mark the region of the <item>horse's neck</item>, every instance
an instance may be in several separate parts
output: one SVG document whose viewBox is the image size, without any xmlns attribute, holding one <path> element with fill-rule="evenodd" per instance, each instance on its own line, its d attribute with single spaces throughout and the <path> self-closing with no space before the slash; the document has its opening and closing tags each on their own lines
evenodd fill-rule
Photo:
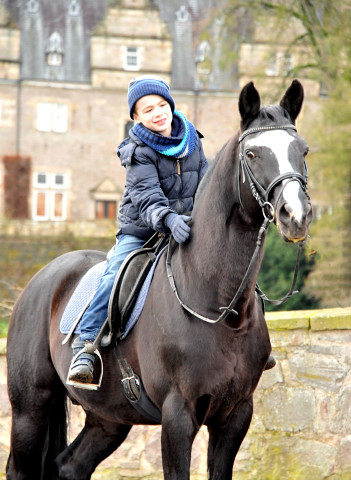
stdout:
<svg viewBox="0 0 351 480">
<path fill-rule="evenodd" d="M 199 305 L 213 313 L 218 312 L 218 307 L 230 303 L 246 272 L 255 249 L 259 226 L 251 226 L 250 219 L 246 218 L 240 205 L 237 189 L 238 181 L 238 169 L 232 155 L 234 155 L 233 146 L 228 145 L 227 155 L 217 163 L 209 182 L 199 201 L 195 206 L 193 213 L 192 239 L 186 247 L 179 250 L 175 264 L 176 276 L 181 284 L 180 288 L 185 295 L 190 298 L 195 307 Z M 252 294 L 262 258 L 261 252 L 240 301 L 243 305 Z"/>
</svg>

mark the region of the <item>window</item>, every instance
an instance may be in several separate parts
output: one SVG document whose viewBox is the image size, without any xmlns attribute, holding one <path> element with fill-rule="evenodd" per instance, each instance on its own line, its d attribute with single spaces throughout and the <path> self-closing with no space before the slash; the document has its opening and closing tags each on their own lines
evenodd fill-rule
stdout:
<svg viewBox="0 0 351 480">
<path fill-rule="evenodd" d="M 62 64 L 63 54 L 62 41 L 61 37 L 58 32 L 53 32 L 50 37 L 48 41 L 48 46 L 46 50 L 47 62 L 48 66 L 59 66 Z"/>
<path fill-rule="evenodd" d="M 106 177 L 101 181 L 91 190 L 91 194 L 92 204 L 94 206 L 95 216 L 96 219 L 114 219 L 115 221 L 118 207 L 118 203 L 120 200 L 123 189 L 116 185 L 112 179 L 108 177 Z"/>
<path fill-rule="evenodd" d="M 114 219 L 116 218 L 117 206 L 117 202 L 115 201 L 103 201 L 99 200 L 97 201 L 96 202 L 96 215 L 95 215 L 97 219 L 107 218 L 110 219 Z"/>
<path fill-rule="evenodd" d="M 267 76 L 278 76 L 279 74 L 279 58 L 278 53 L 273 53 L 269 58 L 267 62 L 266 73 Z"/>
<path fill-rule="evenodd" d="M 124 69 L 127 70 L 139 70 L 140 68 L 140 51 L 138 47 L 127 47 L 126 49 L 124 65 Z"/>
<path fill-rule="evenodd" d="M 67 194 L 66 190 L 67 186 L 67 174 L 58 173 L 35 172 L 33 180 L 33 198 L 32 215 L 34 220 L 65 220 L 67 216 Z"/>
<path fill-rule="evenodd" d="M 283 75 L 290 75 L 293 73 L 294 65 L 294 58 L 292 54 L 287 52 L 285 52 L 282 59 L 282 70 Z"/>
<path fill-rule="evenodd" d="M 294 65 L 294 58 L 292 54 L 288 52 L 279 52 L 273 54 L 268 58 L 266 70 L 265 71 L 267 76 L 291 75 L 293 71 Z"/>
<path fill-rule="evenodd" d="M 66 175 L 62 174 L 53 174 L 53 183 L 56 188 L 62 188 L 66 187 Z"/>
<path fill-rule="evenodd" d="M 58 188 L 63 188 L 67 186 L 67 175 L 59 173 L 54 173 L 36 172 L 34 175 L 34 187 Z"/>
<path fill-rule="evenodd" d="M 68 110 L 67 105 L 63 104 L 50 103 L 46 102 L 39 102 L 37 109 L 37 130 L 44 132 L 50 132 L 63 133 L 67 131 L 68 115 Z"/>
</svg>

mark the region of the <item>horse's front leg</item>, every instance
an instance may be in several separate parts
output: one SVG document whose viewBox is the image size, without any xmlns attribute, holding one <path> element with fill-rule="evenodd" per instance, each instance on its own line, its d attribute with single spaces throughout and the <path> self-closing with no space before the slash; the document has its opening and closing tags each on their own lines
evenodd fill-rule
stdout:
<svg viewBox="0 0 351 480">
<path fill-rule="evenodd" d="M 247 432 L 251 422 L 253 409 L 253 403 L 251 396 L 247 401 L 240 403 L 233 411 L 230 417 L 223 426 L 214 424 L 208 426 L 209 435 L 208 456 L 208 464 L 209 480 L 231 480 L 234 461 L 241 444 Z"/>
<path fill-rule="evenodd" d="M 162 434 L 161 438 L 163 467 L 165 480 L 189 480 L 190 476 L 190 465 L 192 444 L 199 427 L 197 426 L 185 401 L 180 394 L 176 392 L 172 392 L 166 399 L 162 408 Z"/>
</svg>

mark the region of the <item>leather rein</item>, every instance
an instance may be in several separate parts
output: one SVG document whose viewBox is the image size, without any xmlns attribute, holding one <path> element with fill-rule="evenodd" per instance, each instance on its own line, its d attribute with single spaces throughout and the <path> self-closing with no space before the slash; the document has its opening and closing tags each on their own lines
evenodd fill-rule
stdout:
<svg viewBox="0 0 351 480">
<path fill-rule="evenodd" d="M 269 199 L 273 190 L 277 185 L 285 180 L 289 180 L 282 187 L 278 195 L 277 204 L 287 184 L 292 181 L 298 181 L 304 192 L 308 197 L 307 184 L 307 168 L 305 162 L 305 177 L 296 171 L 284 173 L 273 180 L 266 189 L 261 185 L 255 177 L 248 164 L 242 151 L 242 140 L 248 135 L 264 131 L 283 129 L 292 129 L 296 131 L 296 127 L 290 123 L 289 125 L 275 126 L 257 127 L 245 130 L 241 135 L 238 140 L 240 147 L 239 157 L 242 176 L 242 182 L 244 183 L 247 176 L 249 182 L 251 193 L 261 208 L 264 219 L 258 233 L 255 249 L 246 272 L 237 291 L 229 305 L 224 307 L 218 307 L 222 314 L 216 319 L 211 319 L 196 312 L 184 303 L 179 296 L 175 282 L 171 266 L 171 257 L 177 245 L 175 242 L 169 241 L 166 263 L 167 275 L 172 289 L 178 301 L 183 308 L 191 314 L 201 320 L 212 324 L 219 323 L 225 319 L 231 314 L 238 315 L 238 313 L 234 308 L 241 296 L 247 284 L 263 243 L 264 235 L 270 224 L 274 221 L 275 215 L 275 210 Z M 271 300 L 262 292 L 256 283 L 256 292 L 262 299 L 274 305 L 280 305 L 286 302 L 290 297 L 299 291 L 294 289 L 296 284 L 302 249 L 305 241 L 300 241 L 299 245 L 292 283 L 289 292 L 279 300 Z M 238 182 L 238 188 L 240 204 L 243 208 L 240 192 L 240 171 L 239 169 Z"/>
</svg>

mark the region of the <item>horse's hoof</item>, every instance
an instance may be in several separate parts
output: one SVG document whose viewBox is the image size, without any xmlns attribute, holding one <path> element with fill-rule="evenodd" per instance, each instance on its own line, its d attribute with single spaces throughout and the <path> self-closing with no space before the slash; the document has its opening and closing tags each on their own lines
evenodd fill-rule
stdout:
<svg viewBox="0 0 351 480">
<path fill-rule="evenodd" d="M 266 364 L 264 369 L 265 371 L 268 370 L 272 369 L 276 365 L 276 361 L 274 357 L 271 355 L 270 355 L 268 360 Z"/>
</svg>

